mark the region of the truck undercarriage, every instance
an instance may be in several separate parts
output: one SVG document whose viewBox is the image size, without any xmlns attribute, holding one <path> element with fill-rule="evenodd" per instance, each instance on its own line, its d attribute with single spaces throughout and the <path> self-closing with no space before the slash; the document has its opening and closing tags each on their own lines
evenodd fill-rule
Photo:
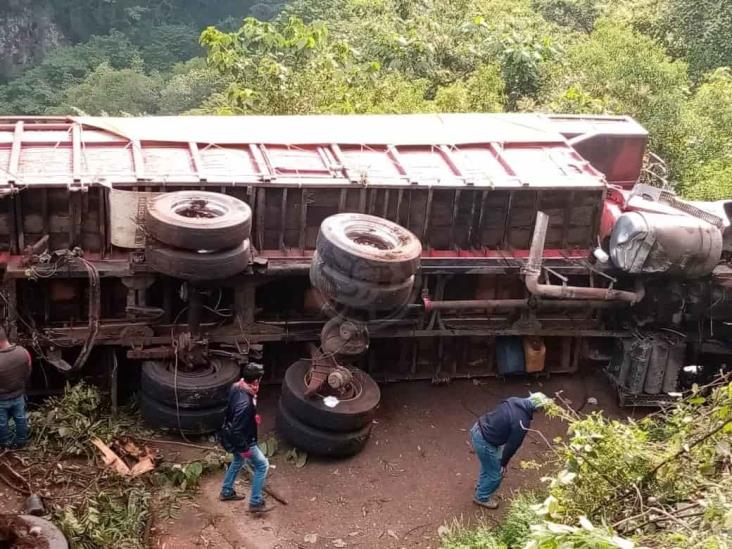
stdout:
<svg viewBox="0 0 732 549">
<path fill-rule="evenodd" d="M 666 190 L 641 184 L 647 133 L 628 117 L 516 115 L 104 119 L 100 118 L 8 118 L 0 120 L 0 261 L 4 277 L 0 303 L 10 339 L 31 348 L 40 366 L 34 374 L 34 387 L 39 393 L 55 389 L 69 376 L 86 377 L 106 367 L 114 385 L 119 370 L 141 371 L 142 412 L 151 424 L 195 433 L 217 428 L 226 390 L 246 361 L 264 362 L 268 381 L 283 382 L 280 428 L 299 445 L 337 455 L 355 452 L 364 444 L 378 399 L 377 381 L 493 376 L 517 373 L 573 373 L 583 361 L 606 368 L 624 402 L 656 405 L 683 389 L 688 365 L 712 371 L 726 367 L 730 350 L 731 202 L 689 203 Z"/>
</svg>

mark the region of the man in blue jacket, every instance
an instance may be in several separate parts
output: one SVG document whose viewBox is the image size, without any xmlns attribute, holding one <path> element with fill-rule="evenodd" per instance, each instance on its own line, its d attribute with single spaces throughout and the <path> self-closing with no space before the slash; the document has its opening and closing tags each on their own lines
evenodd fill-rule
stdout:
<svg viewBox="0 0 732 549">
<path fill-rule="evenodd" d="M 257 444 L 257 428 L 259 421 L 256 406 L 257 394 L 264 371 L 262 365 L 250 362 L 244 367 L 241 380 L 233 384 L 230 390 L 224 423 L 221 433 L 221 443 L 224 448 L 233 454 L 233 458 L 227 470 L 220 495 L 220 501 L 231 501 L 244 500 L 245 496 L 237 494 L 234 489 L 235 479 L 246 461 L 253 469 L 252 489 L 249 501 L 249 511 L 253 513 L 262 513 L 272 510 L 264 501 L 262 493 L 269 465 L 268 460 Z"/>
<path fill-rule="evenodd" d="M 502 401 L 499 406 L 479 418 L 471 430 L 472 443 L 480 463 L 480 471 L 475 491 L 474 504 L 490 509 L 496 509 L 500 504 L 492 497 L 499 487 L 508 463 L 522 443 L 535 411 L 543 408 L 552 401 L 542 393 L 533 393 L 527 398 L 511 397 Z"/>
</svg>

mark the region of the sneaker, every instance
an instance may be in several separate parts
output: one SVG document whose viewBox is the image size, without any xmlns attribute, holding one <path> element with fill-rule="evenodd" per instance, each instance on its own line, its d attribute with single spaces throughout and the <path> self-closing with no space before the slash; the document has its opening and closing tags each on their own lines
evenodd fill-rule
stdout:
<svg viewBox="0 0 732 549">
<path fill-rule="evenodd" d="M 482 507 L 493 510 L 497 509 L 499 506 L 499 502 L 493 498 L 488 499 L 490 500 L 485 501 L 481 501 L 477 499 L 474 499 L 473 502 L 475 504 Z"/>
<path fill-rule="evenodd" d="M 249 512 L 253 514 L 259 514 L 269 512 L 274 508 L 270 505 L 268 505 L 266 501 L 264 501 L 256 505 L 252 504 L 249 505 Z"/>
<path fill-rule="evenodd" d="M 232 492 L 229 494 L 220 493 L 219 500 L 222 501 L 240 501 L 246 499 L 246 496 L 240 495 L 235 492 Z"/>
<path fill-rule="evenodd" d="M 13 450 L 19 450 L 24 448 L 27 446 L 27 442 L 13 442 L 7 446 L 8 449 Z"/>
</svg>

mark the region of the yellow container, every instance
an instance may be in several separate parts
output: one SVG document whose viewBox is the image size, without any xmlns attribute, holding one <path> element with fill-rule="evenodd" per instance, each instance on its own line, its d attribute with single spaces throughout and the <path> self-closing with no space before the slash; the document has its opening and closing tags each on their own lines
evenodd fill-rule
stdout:
<svg viewBox="0 0 732 549">
<path fill-rule="evenodd" d="M 527 336 L 523 338 L 524 353 L 525 357 L 525 368 L 527 373 L 540 372 L 544 370 L 545 362 L 546 348 L 542 338 L 535 336 Z"/>
</svg>

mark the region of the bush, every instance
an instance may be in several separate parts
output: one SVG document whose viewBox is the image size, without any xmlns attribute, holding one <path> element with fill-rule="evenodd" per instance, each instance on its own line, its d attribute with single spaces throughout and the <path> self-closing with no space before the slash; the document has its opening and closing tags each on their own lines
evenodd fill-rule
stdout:
<svg viewBox="0 0 732 549">
<path fill-rule="evenodd" d="M 502 542 L 492 528 L 486 525 L 481 525 L 472 528 L 468 527 L 455 520 L 451 525 L 444 527 L 440 530 L 440 547 L 443 549 L 508 549 L 508 546 Z"/>
<path fill-rule="evenodd" d="M 498 536 L 501 542 L 510 548 L 519 547 L 523 547 L 525 544 L 530 532 L 531 525 L 537 523 L 540 519 L 535 507 L 539 500 L 537 495 L 531 492 L 521 492 L 512 499 L 510 506 L 497 531 Z"/>
</svg>

